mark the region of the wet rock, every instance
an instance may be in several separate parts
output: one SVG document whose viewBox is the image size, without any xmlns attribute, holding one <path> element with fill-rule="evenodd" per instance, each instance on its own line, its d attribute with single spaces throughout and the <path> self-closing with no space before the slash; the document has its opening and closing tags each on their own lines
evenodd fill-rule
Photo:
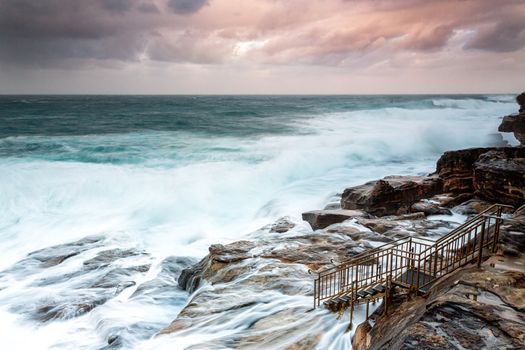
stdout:
<svg viewBox="0 0 525 350">
<path fill-rule="evenodd" d="M 179 278 L 179 285 L 192 293 L 191 299 L 173 322 L 157 335 L 174 334 L 181 337 L 190 334 L 204 325 L 210 329 L 228 329 L 224 338 L 216 337 L 212 340 L 196 340 L 195 348 L 244 348 L 257 347 L 290 349 L 315 348 L 326 333 L 337 321 L 334 316 L 318 309 L 314 311 L 311 305 L 312 275 L 308 272 L 331 266 L 373 247 L 368 241 L 389 241 L 387 237 L 371 231 L 355 223 L 348 222 L 335 224 L 324 230 L 309 231 L 300 227 L 284 235 L 272 233 L 265 229 L 250 235 L 251 240 L 212 246 L 208 255 L 197 264 L 183 271 Z M 319 317 L 326 317 L 326 321 L 320 322 Z"/>
<path fill-rule="evenodd" d="M 410 212 L 410 207 L 416 202 L 422 199 L 431 197 L 442 192 L 442 180 L 437 176 L 434 175 L 430 176 L 388 176 L 383 179 L 366 183 L 366 184 L 346 189 L 343 193 L 341 201 L 342 208 L 347 209 L 356 209 L 363 210 L 371 214 L 379 216 L 390 215 L 397 215 Z"/>
<path fill-rule="evenodd" d="M 525 97 L 525 93 L 521 93 L 523 94 L 518 95 L 516 99 L 517 102 L 520 106 L 519 110 L 519 114 L 506 116 L 503 119 L 497 131 L 504 132 L 512 132 L 521 145 L 525 145 L 525 102 L 524 104 Z"/>
<path fill-rule="evenodd" d="M 519 113 L 521 113 L 525 112 L 525 92 L 523 92 L 516 97 L 516 101 L 520 107 L 519 109 Z"/>
<path fill-rule="evenodd" d="M 468 216 L 472 215 L 476 215 L 480 213 L 492 205 L 492 203 L 476 198 L 474 198 L 469 200 L 454 207 L 453 211 L 459 214 Z"/>
<path fill-rule="evenodd" d="M 102 236 L 90 236 L 74 242 L 49 247 L 32 252 L 27 255 L 27 257 L 13 265 L 13 266 L 6 271 L 16 275 L 22 275 L 26 276 L 30 274 L 38 273 L 42 269 L 53 267 L 59 265 L 70 258 L 78 255 L 88 250 L 103 246 L 105 238 Z"/>
<path fill-rule="evenodd" d="M 446 233 L 458 225 L 448 221 L 436 220 L 426 220 L 424 214 L 420 213 L 420 218 L 392 217 L 386 217 L 371 219 L 357 219 L 358 223 L 378 233 L 390 238 L 399 238 L 405 236 L 427 236 L 440 235 Z"/>
<path fill-rule="evenodd" d="M 99 253 L 94 258 L 84 261 L 83 264 L 86 269 L 96 269 L 107 266 L 117 259 L 121 259 L 140 255 L 145 253 L 138 251 L 132 249 L 124 250 L 118 248 L 116 249 L 106 250 Z"/>
<path fill-rule="evenodd" d="M 499 148 L 476 148 L 464 150 L 445 152 L 437 162 L 437 172 L 443 180 L 443 191 L 448 192 L 460 193 L 462 192 L 473 193 L 477 196 L 492 202 L 496 202 L 518 206 L 525 203 L 525 181 L 521 175 L 525 170 L 525 147 L 503 147 Z"/>
<path fill-rule="evenodd" d="M 253 255 L 249 253 L 252 249 L 256 247 L 256 243 L 249 241 L 238 241 L 227 245 L 215 244 L 209 247 L 210 256 L 212 257 L 212 260 L 221 263 L 229 263 L 249 258 Z"/>
<path fill-rule="evenodd" d="M 293 223 L 290 219 L 290 218 L 285 217 L 278 220 L 273 224 L 271 225 L 270 232 L 283 233 L 284 233 L 290 230 L 295 227 L 295 223 Z"/>
<path fill-rule="evenodd" d="M 352 338 L 352 344 L 353 350 L 365 350 L 369 348 L 371 339 L 369 332 L 371 331 L 372 327 L 369 321 L 365 321 L 358 326 Z"/>
<path fill-rule="evenodd" d="M 362 211 L 358 210 L 349 210 L 337 209 L 335 210 L 318 210 L 306 212 L 302 214 L 302 218 L 309 223 L 313 230 L 322 229 L 334 224 L 343 222 L 343 221 L 357 217 L 368 217 L 369 215 Z"/>
<path fill-rule="evenodd" d="M 350 237 L 354 241 L 361 241 L 382 242 L 386 243 L 391 241 L 392 239 L 382 234 L 380 234 L 371 230 L 367 230 L 362 227 L 358 227 L 358 225 L 353 226 L 339 225 L 333 225 L 326 229 L 326 232 L 330 234 L 337 234 L 344 235 Z"/>
<path fill-rule="evenodd" d="M 473 184 L 476 195 L 489 201 L 511 205 L 517 207 L 525 204 L 525 173 L 525 147 L 520 147 L 516 148 L 505 148 L 488 152 L 480 156 L 474 165 L 473 178 Z"/>
<path fill-rule="evenodd" d="M 31 317 L 32 319 L 43 323 L 58 319 L 68 319 L 76 317 L 91 311 L 96 307 L 105 303 L 110 297 L 110 295 L 101 295 L 95 296 L 78 294 L 76 300 L 69 300 L 61 298 L 50 298 L 37 301 L 35 309 L 31 310 Z M 11 310 L 19 312 L 20 311 L 16 306 L 11 308 Z"/>
<path fill-rule="evenodd" d="M 256 256 L 248 252 L 256 247 L 256 243 L 249 241 L 239 241 L 227 245 L 217 244 L 210 246 L 208 255 L 197 264 L 189 268 L 182 270 L 178 282 L 179 286 L 183 289 L 191 293 L 198 288 L 203 277 L 205 278 L 227 264 L 244 260 Z"/>
<path fill-rule="evenodd" d="M 445 152 L 438 160 L 436 172 L 443 181 L 443 192 L 450 192 L 457 193 L 474 191 L 473 178 L 473 174 L 474 164 L 481 154 L 494 150 L 496 148 L 490 147 L 492 148 L 476 148 Z"/>
<path fill-rule="evenodd" d="M 442 207 L 448 208 L 452 208 L 474 198 L 474 193 L 445 193 L 443 194 L 439 194 L 429 199 L 438 203 Z"/>
<path fill-rule="evenodd" d="M 303 298 L 312 294 L 311 278 L 306 267 L 297 263 L 285 263 L 278 259 L 259 257 L 254 257 L 229 263 L 211 273 L 206 269 L 202 272 L 208 282 L 196 291 L 187 305 L 170 325 L 159 332 L 159 336 L 174 333 L 182 337 L 205 325 L 210 329 L 228 329 L 227 335 L 195 340 L 195 348 L 248 348 L 252 347 L 279 348 L 293 348 L 298 344 L 308 344 L 312 349 L 317 344 L 322 334 L 330 328 L 330 322 L 319 323 L 318 313 L 311 312 L 310 299 Z"/>
<path fill-rule="evenodd" d="M 150 265 L 144 262 L 148 260 L 149 256 L 143 252 L 135 249 L 108 249 L 99 251 L 108 241 L 102 237 L 89 237 L 75 242 L 50 247 L 28 254 L 28 256 L 1 273 L 0 283 L 11 278 L 21 279 L 30 278 L 25 291 L 31 297 L 23 298 L 18 298 L 15 294 L 0 302 L 7 304 L 11 312 L 22 314 L 31 319 L 41 322 L 47 322 L 58 319 L 68 319 L 82 315 L 105 303 L 126 289 L 134 285 L 136 276 L 145 273 L 149 270 Z M 30 298 L 31 302 L 26 302 Z"/>
<path fill-rule="evenodd" d="M 452 213 L 449 209 L 441 207 L 439 204 L 428 200 L 421 200 L 411 206 L 411 211 L 414 212 L 421 212 L 425 214 L 426 216 L 433 215 L 452 215 Z"/>
<path fill-rule="evenodd" d="M 509 220 L 504 221 L 504 223 L 501 228 L 501 237 L 500 241 L 504 253 L 508 255 L 517 256 L 525 253 L 525 209 L 520 209 L 522 210 L 517 210 L 514 214 L 510 216 Z"/>
<path fill-rule="evenodd" d="M 120 267 L 116 268 L 110 270 L 106 273 L 100 278 L 95 281 L 88 287 L 93 288 L 103 288 L 107 289 L 109 288 L 119 290 L 123 290 L 122 286 L 131 283 L 134 285 L 134 281 L 122 280 L 127 277 L 131 277 L 137 273 L 144 273 L 148 271 L 151 265 L 147 264 L 148 265 L 141 265 L 128 267 L 124 268 Z"/>
<path fill-rule="evenodd" d="M 198 261 L 194 258 L 190 257 L 176 257 L 172 256 L 162 260 L 160 273 L 153 279 L 140 284 L 130 298 L 146 298 L 159 302 L 163 300 L 167 302 L 170 301 L 173 303 L 182 303 L 186 297 L 186 293 L 178 293 L 177 290 L 183 291 L 178 287 L 178 280 L 180 275 L 183 270 L 195 265 Z"/>
</svg>

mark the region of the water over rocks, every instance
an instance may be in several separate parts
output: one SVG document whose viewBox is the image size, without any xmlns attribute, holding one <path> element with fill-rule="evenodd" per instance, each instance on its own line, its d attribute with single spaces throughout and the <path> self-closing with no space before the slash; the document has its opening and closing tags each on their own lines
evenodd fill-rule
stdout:
<svg viewBox="0 0 525 350">
<path fill-rule="evenodd" d="M 125 289 L 135 285 L 133 276 L 146 273 L 150 267 L 148 255 L 143 251 L 131 249 L 105 249 L 106 239 L 101 236 L 85 238 L 75 242 L 50 247 L 31 253 L 25 258 L 15 264 L 10 268 L 0 273 L 1 282 L 8 283 L 10 279 L 26 279 L 28 283 L 27 293 L 32 295 L 32 303 L 23 302 L 14 296 L 11 305 L 11 311 L 27 315 L 31 319 L 41 322 L 46 322 L 57 319 L 67 319 L 79 316 L 92 310 L 120 293 Z M 128 263 L 130 257 L 145 262 L 141 264 Z M 62 266 L 69 262 L 75 257 L 77 261 L 67 266 Z"/>
<path fill-rule="evenodd" d="M 168 257 L 163 260 L 153 270 L 154 259 L 147 253 L 135 247 L 122 247 L 122 243 L 104 236 L 92 236 L 73 242 L 49 247 L 30 253 L 24 258 L 0 273 L 0 289 L 8 285 L 24 286 L 19 293 L 17 286 L 14 293 L 5 288 L 0 295 L 0 300 L 10 307 L 10 312 L 21 315 L 24 322 L 45 326 L 54 321 L 61 321 L 81 317 L 92 313 L 98 308 L 113 301 L 109 309 L 119 308 L 119 304 L 117 300 L 123 292 L 127 293 L 128 304 L 144 305 L 154 312 L 159 312 L 155 308 L 174 308 L 169 305 L 182 305 L 188 294 L 178 288 L 177 279 L 182 270 L 196 263 L 195 258 L 179 257 Z M 113 349 L 132 346 L 139 339 L 147 339 L 160 330 L 165 324 L 145 319 L 134 322 L 132 318 L 126 323 L 116 323 L 111 319 L 101 318 L 97 323 L 100 348 Z M 145 278 L 147 274 L 151 274 L 151 278 Z"/>
</svg>

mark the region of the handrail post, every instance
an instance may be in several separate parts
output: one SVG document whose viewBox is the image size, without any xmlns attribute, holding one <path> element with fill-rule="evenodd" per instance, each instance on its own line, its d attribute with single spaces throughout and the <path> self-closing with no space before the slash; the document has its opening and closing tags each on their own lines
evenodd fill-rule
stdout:
<svg viewBox="0 0 525 350">
<path fill-rule="evenodd" d="M 492 253 L 494 253 L 496 252 L 499 241 L 500 228 L 502 211 L 502 207 L 500 206 L 498 206 L 497 213 L 496 224 L 495 222 L 494 233 L 492 249 Z"/>
<path fill-rule="evenodd" d="M 356 265 L 355 283 L 355 288 L 352 294 L 352 300 L 354 300 L 354 293 L 355 295 L 355 299 L 357 299 L 358 284 L 359 272 L 359 265 Z"/>
<path fill-rule="evenodd" d="M 416 296 L 418 292 L 419 291 L 420 279 L 420 274 L 421 260 L 421 256 L 418 256 L 418 265 L 417 272 L 416 289 Z"/>
<path fill-rule="evenodd" d="M 437 278 L 437 271 L 438 255 L 438 244 L 436 244 L 434 249 L 435 249 L 434 266 L 434 273 L 433 273 L 435 278 Z"/>
<path fill-rule="evenodd" d="M 317 281 L 314 276 L 314 309 L 316 308 L 317 304 Z"/>
<path fill-rule="evenodd" d="M 485 228 L 486 220 L 487 219 L 483 218 L 481 230 L 480 235 L 479 245 L 478 250 L 479 250 L 478 255 L 478 259 L 477 266 L 480 267 L 482 262 L 482 258 L 483 244 L 485 233 Z"/>
</svg>

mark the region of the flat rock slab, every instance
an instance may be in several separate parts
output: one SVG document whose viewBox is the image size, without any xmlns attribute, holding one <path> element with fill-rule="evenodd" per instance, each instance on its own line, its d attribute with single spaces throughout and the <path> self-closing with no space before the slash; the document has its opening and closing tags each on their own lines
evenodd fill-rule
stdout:
<svg viewBox="0 0 525 350">
<path fill-rule="evenodd" d="M 360 210 L 354 210 L 336 209 L 334 210 L 316 210 L 303 213 L 302 216 L 303 220 L 307 221 L 314 230 L 323 229 L 333 224 L 340 223 L 344 221 L 352 218 L 361 217 L 369 217 L 368 214 Z"/>
</svg>

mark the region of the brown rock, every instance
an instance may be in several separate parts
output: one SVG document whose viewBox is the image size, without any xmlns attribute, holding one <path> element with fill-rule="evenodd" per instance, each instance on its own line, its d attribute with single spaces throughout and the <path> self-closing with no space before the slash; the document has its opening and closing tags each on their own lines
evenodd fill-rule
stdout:
<svg viewBox="0 0 525 350">
<path fill-rule="evenodd" d="M 295 224 L 288 219 L 290 218 L 284 217 L 275 222 L 275 223 L 271 225 L 270 230 L 270 232 L 280 233 L 284 233 L 290 230 L 295 227 Z"/>
<path fill-rule="evenodd" d="M 521 94 L 516 97 L 516 101 L 519 105 L 520 107 L 519 111 L 520 113 L 525 112 L 525 92 L 522 92 Z"/>
<path fill-rule="evenodd" d="M 306 212 L 302 214 L 303 220 L 307 221 L 314 230 L 321 229 L 325 228 L 333 224 L 340 223 L 346 220 L 357 217 L 368 217 L 368 215 L 362 211 L 358 210 L 352 210 L 337 209 L 333 210 L 318 210 Z"/>
<path fill-rule="evenodd" d="M 442 180 L 437 176 L 433 175 L 431 176 L 390 176 L 383 179 L 366 183 L 366 184 L 346 189 L 342 195 L 341 204 L 344 209 L 360 209 L 377 216 L 402 214 L 410 212 L 410 206 L 420 199 L 431 197 L 442 192 Z"/>
<path fill-rule="evenodd" d="M 418 215 L 420 218 L 402 216 L 398 217 L 385 217 L 369 219 L 363 218 L 357 219 L 358 223 L 366 227 L 375 232 L 391 238 L 409 236 L 427 236 L 435 234 L 442 234 L 447 232 L 454 228 L 454 226 L 451 222 L 439 220 L 426 220 L 424 214 L 420 213 L 410 214 L 410 216 Z"/>
<path fill-rule="evenodd" d="M 474 163 L 473 181 L 473 185 L 478 196 L 492 202 L 497 202 L 511 205 L 518 207 L 525 204 L 525 147 L 518 147 L 516 148 L 503 148 L 485 153 Z"/>
<path fill-rule="evenodd" d="M 458 205 L 453 208 L 454 211 L 460 214 L 465 215 L 476 215 L 478 214 L 492 205 L 492 204 L 486 201 L 477 198 L 473 198 Z"/>
<path fill-rule="evenodd" d="M 352 338 L 352 348 L 355 350 L 365 350 L 369 348 L 370 344 L 371 338 L 369 333 L 372 328 L 371 324 L 367 321 L 366 321 L 359 325 L 358 325 Z"/>
<path fill-rule="evenodd" d="M 468 149 L 445 152 L 440 158 L 437 163 L 437 167 L 436 171 L 441 179 L 443 180 L 443 192 L 451 192 L 455 193 L 470 192 L 474 192 L 473 179 L 473 166 L 481 154 L 482 154 L 497 148 L 474 148 Z"/>
<path fill-rule="evenodd" d="M 450 215 L 452 214 L 450 210 L 446 208 L 441 207 L 438 203 L 435 203 L 427 200 L 423 200 L 416 203 L 411 206 L 411 211 L 414 212 L 421 212 L 428 216 L 429 215 Z"/>
<path fill-rule="evenodd" d="M 509 218 L 512 220 L 504 221 L 504 225 L 502 225 L 501 241 L 503 250 L 504 253 L 508 255 L 517 256 L 525 253 L 525 209 L 518 210 Z"/>
<path fill-rule="evenodd" d="M 504 132 L 512 132 L 517 140 L 519 141 L 521 145 L 525 145 L 525 111 L 524 111 L 517 115 L 513 115 L 505 116 L 502 121 L 497 131 Z"/>
</svg>

